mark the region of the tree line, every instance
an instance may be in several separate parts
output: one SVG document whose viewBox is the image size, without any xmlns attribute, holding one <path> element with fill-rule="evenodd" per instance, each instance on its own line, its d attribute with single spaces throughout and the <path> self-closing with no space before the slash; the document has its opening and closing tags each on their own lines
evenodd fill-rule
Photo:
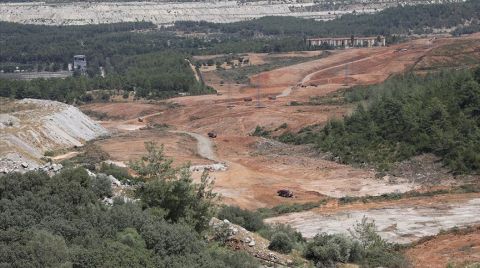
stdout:
<svg viewBox="0 0 480 268">
<path fill-rule="evenodd" d="M 346 14 L 336 19 L 328 21 L 320 21 L 291 17 L 264 17 L 252 20 L 223 24 L 204 22 L 192 22 L 182 21 L 174 23 L 176 28 L 187 31 L 216 32 L 235 34 L 239 36 L 252 38 L 259 35 L 280 36 L 328 37 L 358 35 L 367 36 L 385 35 L 383 36 L 430 33 L 433 29 L 457 27 L 468 22 L 474 25 L 479 25 L 480 15 L 480 2 L 473 0 L 465 2 L 456 3 L 390 7 L 375 14 Z"/>
<path fill-rule="evenodd" d="M 480 88 L 480 67 L 474 71 L 446 71 L 436 74 L 430 74 L 425 77 L 408 74 L 393 78 L 379 85 L 354 88 L 345 94 L 346 101 L 360 102 L 355 112 L 341 120 L 332 120 L 323 127 L 313 126 L 304 129 L 295 135 L 287 134 L 280 138 L 284 141 L 298 143 L 313 143 L 319 150 L 331 152 L 343 163 L 362 164 L 374 164 L 380 169 L 388 169 L 393 163 L 424 153 L 431 153 L 441 157 L 445 165 L 456 173 L 477 173 L 480 169 Z"/>
<path fill-rule="evenodd" d="M 176 96 L 180 91 L 191 95 L 213 93 L 213 89 L 196 80 L 194 74 L 186 60 L 186 55 L 175 53 L 165 53 L 151 53 L 142 55 L 125 57 L 112 57 L 105 67 L 107 74 L 105 78 L 98 76 L 91 77 L 78 75 L 64 79 L 36 79 L 28 81 L 0 79 L 0 96 L 11 98 L 37 98 L 55 100 L 70 103 L 77 101 L 89 102 L 94 99 L 90 91 L 103 90 L 134 91 L 137 98 L 166 98 Z"/>
</svg>

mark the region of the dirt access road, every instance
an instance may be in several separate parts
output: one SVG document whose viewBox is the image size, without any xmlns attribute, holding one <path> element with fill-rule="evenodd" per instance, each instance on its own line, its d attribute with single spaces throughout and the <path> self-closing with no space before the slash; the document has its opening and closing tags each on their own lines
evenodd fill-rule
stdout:
<svg viewBox="0 0 480 268">
<path fill-rule="evenodd" d="M 175 133 L 186 134 L 196 139 L 197 143 L 197 151 L 200 156 L 200 157 L 213 161 L 219 161 L 219 159 L 217 158 L 212 140 L 205 136 L 196 133 L 184 131 L 172 131 L 170 132 Z"/>
<path fill-rule="evenodd" d="M 133 103 L 130 115 L 128 104 L 115 103 L 86 105 L 84 109 L 103 112 L 112 116 L 120 112 L 129 120 L 112 120 L 104 122 L 105 126 L 143 126 L 148 123 L 160 125 L 167 124 L 172 131 L 195 133 L 205 138 L 208 132 L 214 130 L 219 136 L 214 140 L 215 158 L 206 157 L 226 162 L 229 170 L 212 174 L 216 179 L 215 190 L 222 194 L 224 202 L 251 209 L 272 206 L 284 203 L 315 201 L 324 196 L 354 196 L 373 195 L 397 191 L 402 192 L 417 188 L 417 184 L 398 178 L 393 182 L 387 178 L 375 179 L 375 171 L 351 167 L 325 160 L 309 150 L 281 144 L 250 135 L 257 126 L 262 126 L 276 134 L 286 129 L 276 130 L 282 125 L 287 125 L 286 130 L 296 131 L 307 125 L 323 124 L 332 118 L 341 117 L 351 112 L 352 107 L 348 105 L 289 105 L 292 101 L 303 102 L 308 101 L 311 96 L 324 96 L 345 87 L 346 81 L 350 85 L 379 83 L 393 74 L 400 73 L 411 67 L 431 50 L 459 39 L 445 38 L 435 40 L 421 39 L 389 47 L 342 50 L 335 51 L 328 57 L 282 68 L 252 76 L 251 81 L 252 86 L 221 83 L 220 77 L 214 72 L 203 73 L 206 83 L 218 90 L 222 95 L 191 96 L 172 99 L 167 102 L 176 104 L 174 108 L 161 104 L 145 104 L 143 111 L 140 103 Z M 194 164 L 213 163 L 205 159 L 197 152 L 185 152 L 184 148 L 177 151 L 167 150 L 168 155 L 175 158 L 189 159 Z M 127 139 L 122 139 L 105 146 L 106 151 L 112 146 L 121 150 L 120 141 L 125 149 L 115 154 L 132 155 L 138 147 L 129 148 Z M 160 135 L 155 137 L 157 143 L 163 141 L 178 144 L 180 139 L 184 139 L 180 133 L 162 134 L 169 137 L 164 139 Z M 295 192 L 296 199 L 284 199 L 276 196 L 276 190 L 287 187 Z M 268 96 L 281 94 L 290 87 L 291 93 L 276 100 L 269 100 Z M 138 114 L 142 114 L 145 120 L 141 123 L 135 121 Z M 259 102 L 263 108 L 257 108 L 257 89 L 260 94 Z M 253 97 L 254 102 L 244 102 L 243 97 Z M 349 69 L 347 78 L 345 74 L 346 64 Z M 154 115 L 145 118 L 147 111 Z M 153 137 L 147 135 L 143 140 L 149 140 Z M 199 146 L 193 143 L 193 148 Z"/>
</svg>

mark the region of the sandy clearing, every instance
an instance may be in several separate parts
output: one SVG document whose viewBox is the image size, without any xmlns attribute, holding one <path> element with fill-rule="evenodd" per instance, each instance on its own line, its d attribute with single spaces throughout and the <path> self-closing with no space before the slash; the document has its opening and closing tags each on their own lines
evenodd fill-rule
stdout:
<svg viewBox="0 0 480 268">
<path fill-rule="evenodd" d="M 397 204 L 393 203 L 389 206 L 364 210 L 350 210 L 327 214 L 310 211 L 299 213 L 295 213 L 265 220 L 270 223 L 282 223 L 290 225 L 299 231 L 306 237 L 312 237 L 319 233 L 345 233 L 364 217 L 375 221 L 380 235 L 389 241 L 400 243 L 409 243 L 417 240 L 423 237 L 438 234 L 440 230 L 477 224 L 480 224 L 480 217 L 478 217 L 480 210 L 480 197 L 451 203 L 447 199 L 437 203 L 423 204 L 418 204 L 414 206 L 402 206 L 400 202 Z"/>
<path fill-rule="evenodd" d="M 78 155 L 81 152 L 73 151 L 72 152 L 68 152 L 64 154 L 53 157 L 51 159 L 55 161 L 61 161 L 67 159 L 69 159 Z"/>
<path fill-rule="evenodd" d="M 175 133 L 171 133 L 167 131 L 151 129 L 145 129 L 147 130 L 128 131 L 130 132 L 119 133 L 108 139 L 96 141 L 95 144 L 99 145 L 102 149 L 110 154 L 110 160 L 119 163 L 127 163 L 130 161 L 138 160 L 141 156 L 146 155 L 145 142 L 154 142 L 159 145 L 163 145 L 165 154 L 168 157 L 173 158 L 175 165 L 180 165 L 187 162 L 198 165 L 211 164 L 211 162 L 198 155 L 196 148 L 197 140 L 186 135 Z"/>
</svg>

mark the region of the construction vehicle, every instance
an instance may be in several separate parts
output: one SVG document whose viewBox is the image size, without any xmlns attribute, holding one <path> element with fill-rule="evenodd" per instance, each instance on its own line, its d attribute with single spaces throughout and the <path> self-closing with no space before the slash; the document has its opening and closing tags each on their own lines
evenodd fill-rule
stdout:
<svg viewBox="0 0 480 268">
<path fill-rule="evenodd" d="M 213 131 L 209 131 L 211 132 L 208 132 L 208 137 L 211 138 L 216 138 L 217 137 L 217 133 Z"/>
<path fill-rule="evenodd" d="M 278 196 L 286 198 L 292 198 L 294 196 L 293 192 L 287 189 L 282 189 L 277 191 Z"/>
</svg>

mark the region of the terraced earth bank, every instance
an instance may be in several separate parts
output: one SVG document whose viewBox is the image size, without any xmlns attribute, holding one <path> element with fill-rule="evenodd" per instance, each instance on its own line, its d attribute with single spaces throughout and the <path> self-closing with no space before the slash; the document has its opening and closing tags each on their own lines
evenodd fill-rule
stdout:
<svg viewBox="0 0 480 268">
<path fill-rule="evenodd" d="M 126 2 L 54 2 L 50 3 L 40 2 L 0 3 L 0 20 L 5 21 L 29 24 L 64 25 L 79 25 L 124 22 L 148 21 L 158 25 L 168 25 L 178 21 L 204 21 L 224 23 L 249 20 L 265 16 L 292 16 L 322 20 L 328 20 L 347 13 L 371 13 L 379 11 L 385 8 L 398 5 L 398 0 L 378 0 L 362 1 L 358 0 L 338 3 L 334 4 L 330 1 L 325 0 L 314 3 L 297 3 L 297 1 L 258 1 L 242 3 L 238 1 L 186 2 L 164 2 L 160 1 L 142 2 L 138 1 Z M 435 2 L 449 2 L 462 0 L 446 0 L 438 1 L 416 0 L 406 0 L 403 4 L 429 4 Z"/>
<path fill-rule="evenodd" d="M 437 202 L 426 202 L 417 200 L 409 204 L 396 203 L 386 204 L 380 207 L 351 209 L 343 210 L 334 213 L 313 211 L 292 214 L 270 219 L 267 221 L 271 223 L 281 223 L 288 224 L 300 231 L 304 236 L 310 238 L 314 236 L 318 233 L 348 233 L 357 222 L 361 222 L 363 217 L 374 220 L 381 236 L 389 241 L 399 243 L 408 243 L 413 242 L 423 237 L 428 236 L 435 235 L 442 230 L 446 230 L 456 227 L 463 227 L 478 224 L 480 224 L 480 219 L 477 214 L 480 210 L 480 199 L 479 197 L 468 200 L 460 200 L 452 201 L 444 199 L 433 199 Z"/>
</svg>

